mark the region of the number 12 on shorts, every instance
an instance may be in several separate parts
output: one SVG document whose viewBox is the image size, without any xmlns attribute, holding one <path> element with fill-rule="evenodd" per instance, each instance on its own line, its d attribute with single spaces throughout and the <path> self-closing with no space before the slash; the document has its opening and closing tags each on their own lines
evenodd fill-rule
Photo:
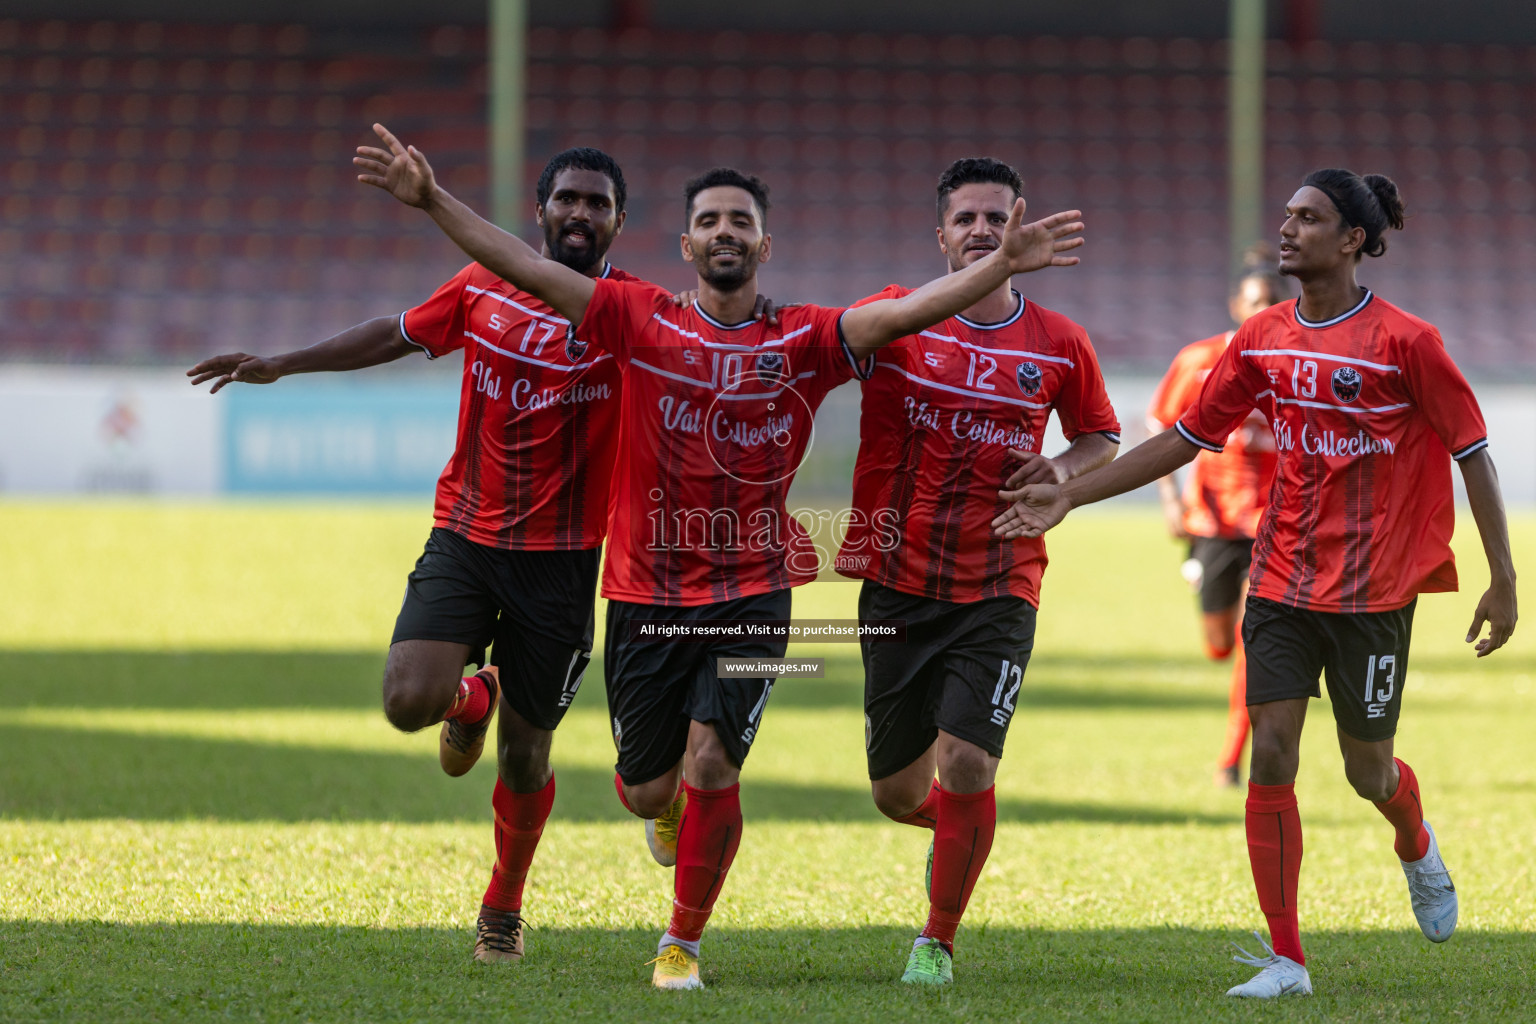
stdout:
<svg viewBox="0 0 1536 1024">
<path fill-rule="evenodd" d="M 1006 728 L 1015 709 L 1014 700 L 1022 682 L 1022 667 L 1007 660 L 1003 660 L 1000 673 L 991 701 L 994 708 L 991 717 L 992 723 Z"/>
<path fill-rule="evenodd" d="M 1395 692 L 1395 655 L 1370 656 L 1364 694 L 1368 718 L 1384 718 L 1386 705 L 1392 700 Z M 1378 669 L 1385 674 L 1383 681 L 1385 689 L 1378 688 L 1376 678 Z"/>
</svg>

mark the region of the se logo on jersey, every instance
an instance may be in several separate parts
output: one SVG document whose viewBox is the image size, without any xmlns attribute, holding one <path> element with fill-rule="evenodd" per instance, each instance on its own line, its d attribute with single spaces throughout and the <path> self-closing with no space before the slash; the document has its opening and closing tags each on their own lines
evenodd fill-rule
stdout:
<svg viewBox="0 0 1536 1024">
<path fill-rule="evenodd" d="M 1042 384 L 1043 376 L 1041 369 L 1031 361 L 1025 361 L 1018 366 L 1016 374 L 1018 384 L 1022 392 L 1027 396 L 1034 396 L 1039 390 Z"/>
<path fill-rule="evenodd" d="M 1362 378 L 1359 372 L 1350 366 L 1342 366 L 1333 372 L 1330 383 L 1333 394 L 1343 403 L 1351 403 L 1359 397 L 1362 387 Z"/>
</svg>

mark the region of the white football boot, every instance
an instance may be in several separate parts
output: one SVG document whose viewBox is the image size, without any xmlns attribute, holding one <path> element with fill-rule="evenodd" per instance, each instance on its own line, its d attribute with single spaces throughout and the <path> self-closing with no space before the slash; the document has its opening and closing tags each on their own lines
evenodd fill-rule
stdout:
<svg viewBox="0 0 1536 1024">
<path fill-rule="evenodd" d="M 1414 915 L 1425 937 L 1436 943 L 1447 941 L 1456 928 L 1458 916 L 1458 896 L 1447 869 L 1441 857 L 1434 831 L 1427 821 L 1424 825 L 1431 839 L 1425 857 L 1413 862 L 1400 862 L 1407 880 Z"/>
<path fill-rule="evenodd" d="M 1236 947 L 1242 955 L 1233 957 L 1234 961 L 1262 968 L 1249 982 L 1233 987 L 1226 992 L 1228 996 L 1268 999 L 1288 995 L 1312 995 L 1312 988 L 1306 967 L 1287 957 L 1277 955 L 1259 933 L 1255 932 L 1255 936 L 1267 955 L 1259 957 L 1249 953 L 1240 946 Z"/>
</svg>

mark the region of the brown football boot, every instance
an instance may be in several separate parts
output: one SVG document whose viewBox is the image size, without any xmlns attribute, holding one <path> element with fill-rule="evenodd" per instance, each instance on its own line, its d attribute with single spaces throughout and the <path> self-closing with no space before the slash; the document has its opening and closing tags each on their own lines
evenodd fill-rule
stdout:
<svg viewBox="0 0 1536 1024">
<path fill-rule="evenodd" d="M 523 957 L 523 926 L 519 913 L 515 911 L 499 911 L 482 905 L 477 923 L 477 938 L 474 957 L 477 961 L 485 963 L 508 961 L 520 961 Z"/>
<path fill-rule="evenodd" d="M 499 702 L 499 675 L 495 666 L 487 665 L 475 674 L 487 680 L 490 693 L 489 711 L 475 723 L 464 723 L 456 719 L 445 719 L 442 724 L 439 753 L 441 767 L 449 776 L 458 777 L 464 775 L 476 764 L 484 748 L 485 738 Z"/>
</svg>

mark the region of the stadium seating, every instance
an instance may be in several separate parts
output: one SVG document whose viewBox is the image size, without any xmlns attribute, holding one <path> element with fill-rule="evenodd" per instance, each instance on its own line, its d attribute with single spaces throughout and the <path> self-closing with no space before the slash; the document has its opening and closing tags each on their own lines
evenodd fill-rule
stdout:
<svg viewBox="0 0 1536 1024">
<path fill-rule="evenodd" d="M 630 182 L 631 212 L 615 261 L 671 288 L 690 283 L 676 254 L 681 182 L 704 167 L 726 162 L 763 175 L 773 189 L 776 256 L 763 275 L 776 298 L 845 303 L 896 280 L 915 284 L 943 270 L 933 238 L 932 185 L 939 168 L 960 155 L 991 153 L 1023 169 L 1033 212 L 1081 207 L 1091 228 L 1081 268 L 1028 280 L 1030 294 L 1082 321 L 1108 361 L 1158 368 L 1179 345 L 1226 326 L 1225 43 L 1190 40 L 696 34 L 533 29 L 529 38 L 527 184 L 550 152 L 571 144 L 601 145 L 620 158 Z M 0 21 L 0 149 L 7 153 L 0 245 L 0 359 L 178 362 L 214 349 L 288 347 L 420 300 L 461 262 L 426 219 L 353 182 L 348 156 L 380 119 L 428 153 L 448 186 L 478 208 L 486 206 L 484 31 L 452 25 L 428 31 L 324 30 L 302 26 Z M 1536 373 L 1536 197 L 1529 141 L 1536 136 L 1536 49 L 1270 43 L 1267 55 L 1268 198 L 1277 210 L 1308 169 L 1336 164 L 1395 176 L 1413 219 L 1362 279 L 1440 325 L 1457 357 L 1488 372 Z"/>
</svg>

